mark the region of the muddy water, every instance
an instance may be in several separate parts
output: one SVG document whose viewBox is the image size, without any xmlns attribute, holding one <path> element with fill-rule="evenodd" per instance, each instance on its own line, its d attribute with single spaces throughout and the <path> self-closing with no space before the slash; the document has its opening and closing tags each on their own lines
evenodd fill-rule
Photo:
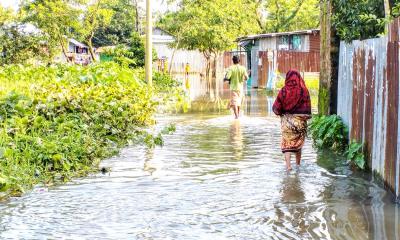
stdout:
<svg viewBox="0 0 400 240">
<path fill-rule="evenodd" d="M 141 147 L 127 147 L 116 157 L 104 161 L 103 165 L 111 168 L 112 172 L 75 180 L 68 184 L 47 189 L 37 188 L 30 193 L 0 205 L 0 239 L 184 239 L 241 239 L 245 240 L 256 239 L 400 239 L 400 209 L 392 202 L 392 198 L 367 175 L 355 174 L 328 153 L 317 154 L 308 141 L 304 149 L 304 159 L 301 167 L 287 174 L 279 148 L 279 120 L 268 113 L 273 99 L 265 96 L 247 99 L 246 116 L 235 122 L 230 115 L 179 115 L 160 118 L 160 126 L 172 122 L 176 123 L 177 132 L 165 138 L 166 146 L 149 151 Z"/>
</svg>

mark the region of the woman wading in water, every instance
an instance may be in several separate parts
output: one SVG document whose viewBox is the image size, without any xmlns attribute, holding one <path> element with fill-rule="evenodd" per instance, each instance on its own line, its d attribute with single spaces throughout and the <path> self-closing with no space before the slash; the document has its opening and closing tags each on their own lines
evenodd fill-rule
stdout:
<svg viewBox="0 0 400 240">
<path fill-rule="evenodd" d="M 291 164 L 291 154 L 294 153 L 296 157 L 296 164 L 300 166 L 301 158 L 301 153 L 307 132 L 307 121 L 311 116 L 311 104 L 309 92 L 302 77 L 297 70 L 291 70 L 286 74 L 285 85 L 279 92 L 273 106 L 273 110 L 275 114 L 281 117 L 281 123 L 282 137 L 281 148 L 285 158 L 287 170 L 289 171 L 292 169 Z"/>
</svg>

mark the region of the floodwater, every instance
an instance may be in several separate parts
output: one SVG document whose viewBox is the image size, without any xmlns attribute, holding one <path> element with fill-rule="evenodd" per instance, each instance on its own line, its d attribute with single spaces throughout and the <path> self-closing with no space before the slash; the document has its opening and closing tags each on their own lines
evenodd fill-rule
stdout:
<svg viewBox="0 0 400 240">
<path fill-rule="evenodd" d="M 177 239 L 188 240 L 208 239 L 212 240 L 235 239 L 400 239 L 400 208 L 393 203 L 391 195 L 374 182 L 369 174 L 353 173 L 334 156 L 328 153 L 317 154 L 309 140 L 305 145 L 302 166 L 287 174 L 279 148 L 280 136 L 278 119 L 270 114 L 272 98 L 265 96 L 252 96 L 244 108 L 247 113 L 237 122 L 227 115 L 195 114 L 160 117 L 159 126 L 174 122 L 177 128 L 176 133 L 165 137 L 165 147 L 148 150 L 142 147 L 133 146 L 123 149 L 119 156 L 106 160 L 101 164 L 112 169 L 111 173 L 94 175 L 48 189 L 38 188 L 20 198 L 14 198 L 0 205 L 0 239 Z"/>
</svg>

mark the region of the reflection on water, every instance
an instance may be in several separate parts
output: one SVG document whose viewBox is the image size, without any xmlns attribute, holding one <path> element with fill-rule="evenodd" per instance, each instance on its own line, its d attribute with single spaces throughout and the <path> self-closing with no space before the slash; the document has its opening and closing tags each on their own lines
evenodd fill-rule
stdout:
<svg viewBox="0 0 400 240">
<path fill-rule="evenodd" d="M 300 179 L 299 178 L 299 173 L 297 172 L 293 175 L 288 174 L 287 176 L 283 178 L 282 185 L 281 193 L 282 197 L 282 203 L 303 203 L 305 200 L 305 196 Z"/>
<path fill-rule="evenodd" d="M 273 115 L 272 108 L 275 98 L 275 96 L 270 94 L 269 95 L 264 92 L 265 91 L 250 91 L 246 94 L 245 101 L 245 106 L 246 114 L 250 116 L 269 116 Z"/>
<path fill-rule="evenodd" d="M 113 170 L 109 173 L 95 175 L 44 191 L 39 189 L 0 205 L 0 239 L 192 239 L 394 239 L 400 239 L 400 209 L 392 201 L 391 196 L 369 177 L 353 173 L 335 157 L 325 153 L 318 155 L 308 140 L 303 149 L 303 165 L 290 173 L 286 173 L 280 146 L 279 118 L 268 117 L 267 104 L 261 105 L 259 101 L 253 115 L 245 116 L 237 121 L 230 116 L 206 115 L 181 115 L 160 119 L 162 126 L 173 120 L 177 125 L 176 133 L 165 138 L 165 147 L 149 150 L 134 146 L 124 149 L 119 156 L 102 162 Z M 266 101 L 267 97 L 259 96 L 262 101 Z M 263 108 L 264 114 L 258 114 Z"/>
<path fill-rule="evenodd" d="M 232 144 L 233 150 L 232 152 L 235 157 L 236 160 L 242 160 L 243 158 L 243 138 L 241 126 L 239 120 L 234 120 L 231 125 L 230 130 L 230 136 L 228 144 Z"/>
</svg>

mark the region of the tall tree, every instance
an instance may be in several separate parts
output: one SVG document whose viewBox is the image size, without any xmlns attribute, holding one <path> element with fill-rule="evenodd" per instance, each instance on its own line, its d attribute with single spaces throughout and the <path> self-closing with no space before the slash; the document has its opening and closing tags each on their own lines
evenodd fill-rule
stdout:
<svg viewBox="0 0 400 240">
<path fill-rule="evenodd" d="M 78 20 L 81 13 L 80 9 L 76 7 L 77 1 L 73 0 L 35 0 L 27 2 L 22 11 L 26 17 L 24 21 L 31 23 L 39 29 L 46 37 L 47 46 L 51 57 L 55 56 L 58 46 L 62 49 L 63 54 L 67 57 L 67 39 L 73 35 L 71 29 L 78 28 L 79 22 Z"/>
<path fill-rule="evenodd" d="M 388 7 L 382 0 L 348 0 L 344 1 L 340 0 L 331 0 L 332 6 L 335 10 L 332 15 L 332 24 L 341 39 L 349 42 L 356 39 L 364 39 L 377 37 L 385 31 L 385 25 L 386 21 L 385 16 L 385 6 Z"/>
<path fill-rule="evenodd" d="M 320 15 L 320 33 L 321 37 L 320 46 L 320 67 L 321 65 L 320 74 L 319 90 L 318 103 L 318 112 L 321 114 L 327 115 L 330 113 L 331 87 L 332 68 L 331 67 L 331 16 L 332 4 L 331 0 L 320 0 L 320 7 L 321 10 Z"/>
<path fill-rule="evenodd" d="M 101 28 L 105 28 L 110 25 L 112 18 L 115 12 L 109 7 L 115 5 L 115 0 L 87 0 L 85 6 L 85 10 L 83 15 L 82 26 L 78 29 L 84 42 L 88 45 L 90 54 L 93 60 L 96 60 L 95 55 L 93 47 L 93 39 L 96 31 Z"/>
<path fill-rule="evenodd" d="M 11 9 L 5 8 L 0 5 L 0 27 L 10 22 L 12 22 L 14 18 L 13 13 Z"/>
<path fill-rule="evenodd" d="M 23 63 L 34 56 L 38 49 L 38 42 L 36 36 L 25 34 L 21 28 L 17 18 L 14 13 L 11 9 L 3 8 L 0 4 L 0 65 L 7 64 L 19 63 Z"/>
<path fill-rule="evenodd" d="M 118 0 L 114 2 L 110 2 L 108 8 L 113 10 L 114 14 L 109 25 L 102 26 L 98 28 L 95 32 L 93 39 L 93 44 L 95 47 L 115 45 L 122 44 L 128 44 L 130 41 L 133 32 L 138 32 L 139 26 L 138 11 L 137 0 Z"/>
<path fill-rule="evenodd" d="M 249 17 L 249 13 L 256 13 L 254 1 L 244 0 L 232 0 L 228 3 L 223 0 L 183 0 L 179 11 L 168 14 L 162 18 L 159 24 L 162 28 L 171 33 L 179 38 L 179 43 L 178 48 L 192 50 L 196 49 L 202 52 L 207 61 L 206 74 L 210 91 L 210 96 L 212 96 L 212 85 L 215 84 L 215 89 L 218 89 L 218 81 L 216 81 L 216 72 L 214 71 L 216 67 L 216 58 L 224 51 L 233 47 L 235 39 L 240 36 L 258 32 L 259 28 L 255 18 Z M 214 96 L 218 97 L 218 91 Z"/>
<path fill-rule="evenodd" d="M 317 28 L 319 23 L 319 11 L 318 0 L 270 0 L 265 2 L 265 11 L 267 12 L 266 23 L 263 30 L 267 32 L 280 32 L 298 30 Z"/>
</svg>

